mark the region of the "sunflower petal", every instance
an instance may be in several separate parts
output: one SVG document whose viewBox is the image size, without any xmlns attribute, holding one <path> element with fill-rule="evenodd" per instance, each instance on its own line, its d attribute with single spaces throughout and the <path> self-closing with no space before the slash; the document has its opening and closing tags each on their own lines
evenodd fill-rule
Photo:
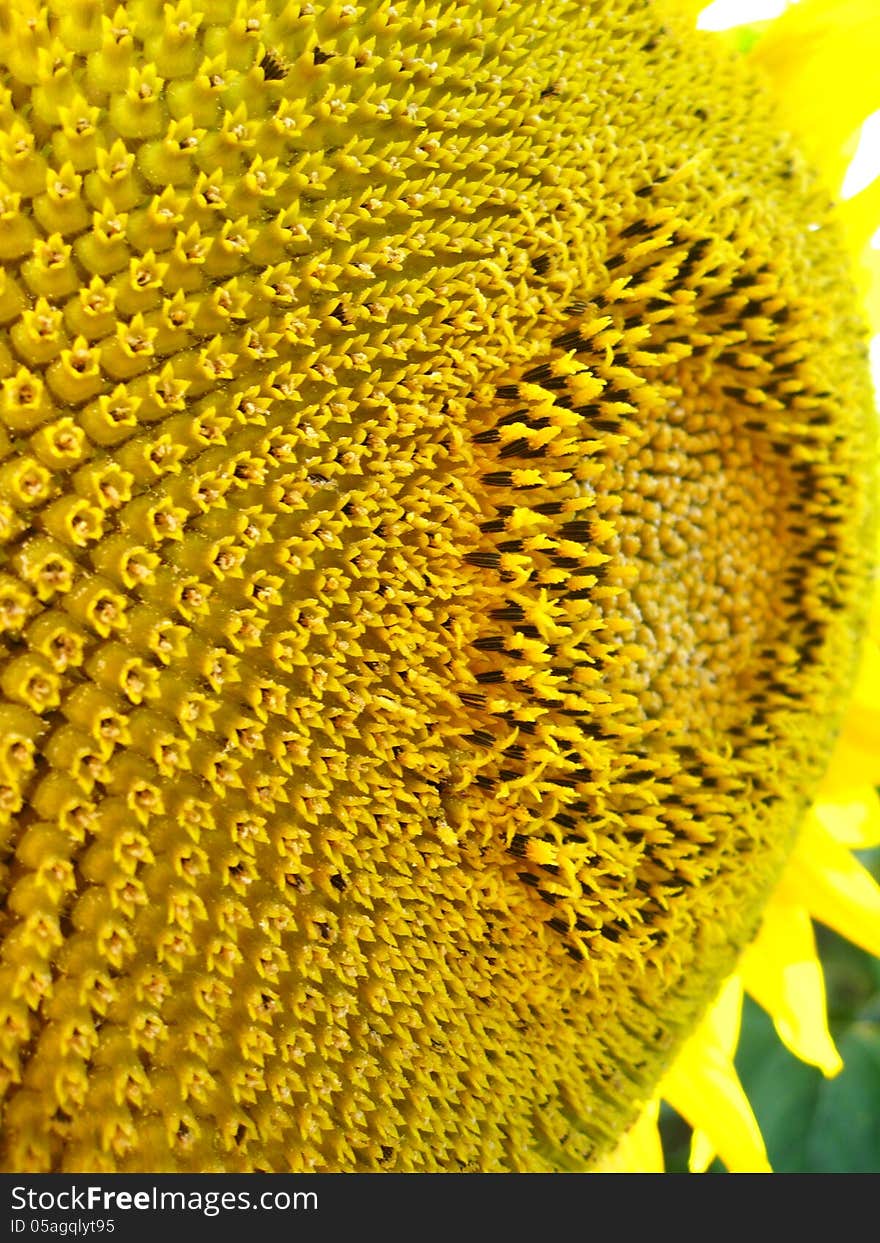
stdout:
<svg viewBox="0 0 880 1243">
<path fill-rule="evenodd" d="M 765 69 L 776 87 L 783 116 L 827 175 L 831 190 L 837 191 L 857 142 L 857 130 L 868 115 L 880 106 L 880 77 L 875 70 L 880 50 L 880 20 L 874 0 L 801 0 L 770 24 L 749 55 Z M 828 99 L 834 99 L 834 107 L 828 107 Z"/>
<path fill-rule="evenodd" d="M 714 1004 L 705 1017 L 696 1037 L 703 1048 L 711 1050 L 720 1050 L 726 1058 L 733 1058 L 738 1044 L 742 1012 L 743 988 L 739 976 L 735 975 L 728 979 L 722 988 Z"/>
<path fill-rule="evenodd" d="M 877 621 L 872 618 L 872 631 L 865 645 L 859 673 L 838 743 L 832 756 L 821 794 L 831 789 L 851 789 L 855 773 L 860 784 L 880 785 L 880 645 L 876 640 Z"/>
<path fill-rule="evenodd" d="M 698 1139 L 692 1150 L 691 1171 L 696 1172 L 707 1166 L 706 1156 L 710 1146 L 720 1157 L 730 1172 L 769 1172 L 770 1168 L 756 1119 L 731 1061 L 717 1054 L 695 1062 L 685 1059 L 682 1065 L 675 1067 L 662 1089 L 665 1098 L 705 1139 Z M 693 1160 L 695 1150 L 698 1164 Z"/>
<path fill-rule="evenodd" d="M 692 1135 L 688 1164 L 689 1173 L 704 1173 L 710 1166 L 716 1154 L 715 1147 L 710 1137 L 704 1131 L 694 1131 Z"/>
<path fill-rule="evenodd" d="M 791 902 L 774 899 L 766 909 L 760 933 L 741 959 L 740 974 L 747 991 L 771 1016 L 781 1040 L 800 1059 L 818 1067 L 830 1078 L 842 1069 L 842 1062 L 828 1030 L 824 978 L 817 954 L 811 920 L 806 910 Z"/>
<path fill-rule="evenodd" d="M 842 221 L 850 249 L 858 257 L 869 244 L 880 225 L 880 176 L 876 176 L 865 188 L 839 204 L 839 214 Z"/>
<path fill-rule="evenodd" d="M 843 845 L 851 849 L 866 849 L 880 845 L 880 797 L 875 787 L 868 785 L 854 785 L 851 776 L 848 785 L 836 787 L 832 784 L 822 789 L 813 805 L 812 813 L 828 833 Z"/>
<path fill-rule="evenodd" d="M 733 1053 L 738 1037 L 741 1011 L 742 987 L 738 977 L 733 977 L 723 988 L 718 1000 L 695 1033 L 690 1038 L 661 1085 L 661 1094 L 691 1125 L 696 1133 L 691 1148 L 690 1167 L 693 1173 L 705 1169 L 716 1151 L 730 1172 L 766 1172 L 770 1169 L 759 1127 L 733 1064 Z"/>
<path fill-rule="evenodd" d="M 880 956 L 880 888 L 869 873 L 840 842 L 835 840 L 816 818 L 808 818 L 786 870 L 784 881 L 786 893 L 797 897 L 813 916 L 870 953 Z"/>
</svg>

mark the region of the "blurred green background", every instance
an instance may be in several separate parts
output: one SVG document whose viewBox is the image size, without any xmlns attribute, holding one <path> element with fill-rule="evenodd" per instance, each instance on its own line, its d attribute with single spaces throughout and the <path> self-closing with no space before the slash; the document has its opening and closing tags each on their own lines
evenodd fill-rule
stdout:
<svg viewBox="0 0 880 1243">
<path fill-rule="evenodd" d="M 830 1027 L 846 1067 L 835 1079 L 825 1079 L 818 1070 L 800 1063 L 780 1042 L 770 1018 L 747 997 L 736 1065 L 765 1139 L 773 1171 L 783 1173 L 880 1173 L 880 962 L 820 925 L 815 926 L 826 978 Z M 690 1140 L 690 1127 L 666 1106 L 661 1115 L 661 1131 L 668 1172 L 686 1173 Z M 880 882 L 880 851 L 879 847 L 858 856 Z M 726 1172 L 718 1161 L 709 1172 Z"/>
</svg>

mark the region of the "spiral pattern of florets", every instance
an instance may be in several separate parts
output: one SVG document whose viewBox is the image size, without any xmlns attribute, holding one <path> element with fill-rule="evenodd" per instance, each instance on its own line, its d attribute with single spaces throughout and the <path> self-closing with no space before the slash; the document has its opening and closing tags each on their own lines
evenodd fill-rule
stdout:
<svg viewBox="0 0 880 1243">
<path fill-rule="evenodd" d="M 873 460 L 865 354 L 829 205 L 745 70 L 646 0 L 423 2 L 1 0 L 0 5 L 0 829 L 5 857 L 0 994 L 3 1163 L 16 1170 L 535 1170 L 583 1167 L 615 1143 L 751 936 L 834 739 L 867 597 Z"/>
</svg>

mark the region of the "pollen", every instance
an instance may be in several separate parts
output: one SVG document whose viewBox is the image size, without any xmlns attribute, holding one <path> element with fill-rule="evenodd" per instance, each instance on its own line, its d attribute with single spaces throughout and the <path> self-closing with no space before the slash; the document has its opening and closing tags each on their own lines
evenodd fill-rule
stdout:
<svg viewBox="0 0 880 1243">
<path fill-rule="evenodd" d="M 829 196 L 779 126 L 759 80 L 658 0 L 410 2 L 0 0 L 0 833 L 3 903 L 0 1016 L 3 1167 L 18 1171 L 533 1171 L 586 1169 L 611 1149 L 651 1095 L 754 934 L 835 741 L 865 622 L 874 545 L 875 447 L 865 345 Z"/>
</svg>

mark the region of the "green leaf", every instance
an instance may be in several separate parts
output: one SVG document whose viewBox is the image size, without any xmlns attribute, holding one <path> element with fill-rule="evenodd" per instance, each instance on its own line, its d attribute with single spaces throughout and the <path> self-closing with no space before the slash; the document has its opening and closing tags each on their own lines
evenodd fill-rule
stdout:
<svg viewBox="0 0 880 1243">
<path fill-rule="evenodd" d="M 833 1033 L 837 1035 L 864 1013 L 864 1009 L 880 991 L 880 960 L 874 957 L 822 925 L 816 925 L 817 943 L 822 961 L 826 984 L 829 1016 Z"/>
<path fill-rule="evenodd" d="M 839 1077 L 822 1085 L 807 1144 L 810 1168 L 816 1172 L 851 1173 L 880 1173 L 880 1028 L 876 1022 L 863 1019 L 855 1023 L 838 1044 L 846 1067 Z"/>
</svg>

